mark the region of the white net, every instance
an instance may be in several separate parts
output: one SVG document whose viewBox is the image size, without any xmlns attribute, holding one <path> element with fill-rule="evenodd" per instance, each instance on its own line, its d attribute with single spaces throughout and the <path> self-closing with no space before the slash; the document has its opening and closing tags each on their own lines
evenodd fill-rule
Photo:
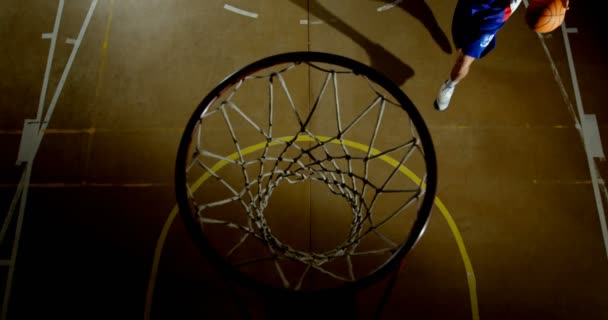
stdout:
<svg viewBox="0 0 608 320">
<path fill-rule="evenodd" d="M 426 166 L 424 151 L 416 129 L 407 113 L 385 90 L 366 77 L 332 65 L 320 63 L 289 63 L 268 68 L 240 79 L 209 104 L 192 132 L 192 139 L 186 171 L 189 197 L 193 213 L 203 233 L 217 252 L 234 268 L 254 279 L 270 285 L 294 289 L 330 287 L 357 280 L 369 275 L 388 262 L 408 238 L 425 190 Z"/>
</svg>

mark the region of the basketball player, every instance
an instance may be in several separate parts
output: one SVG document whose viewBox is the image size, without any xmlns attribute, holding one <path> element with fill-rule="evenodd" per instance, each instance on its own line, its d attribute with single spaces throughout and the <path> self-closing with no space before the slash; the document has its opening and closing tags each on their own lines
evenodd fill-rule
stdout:
<svg viewBox="0 0 608 320">
<path fill-rule="evenodd" d="M 473 61 L 482 58 L 495 48 L 496 44 L 496 35 L 520 4 L 522 0 L 458 0 L 452 22 L 452 34 L 454 43 L 458 51 L 458 57 L 452 69 L 449 77 L 441 86 L 437 97 L 434 103 L 435 108 L 441 112 L 447 109 L 456 85 L 458 83 L 465 78 Z M 568 8 L 568 0 L 562 0 L 564 6 Z"/>
</svg>

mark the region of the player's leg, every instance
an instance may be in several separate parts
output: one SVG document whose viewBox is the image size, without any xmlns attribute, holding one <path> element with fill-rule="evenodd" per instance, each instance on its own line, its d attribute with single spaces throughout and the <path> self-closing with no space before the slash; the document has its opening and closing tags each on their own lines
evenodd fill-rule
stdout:
<svg viewBox="0 0 608 320">
<path fill-rule="evenodd" d="M 441 86 L 437 97 L 434 103 L 435 108 L 440 111 L 444 111 L 448 107 L 455 88 L 456 84 L 462 80 L 466 77 L 469 71 L 471 65 L 475 59 L 475 58 L 466 54 L 459 50 L 459 54 L 454 65 L 453 66 L 451 71 L 450 76 Z"/>
<path fill-rule="evenodd" d="M 454 89 L 455 85 L 467 75 L 471 64 L 474 60 L 475 55 L 469 54 L 471 43 L 475 42 L 478 32 L 478 26 L 474 23 L 475 19 L 471 15 L 471 1 L 467 0 L 458 0 L 454 11 L 452 23 L 452 36 L 454 44 L 458 51 L 458 56 L 451 70 L 449 77 L 441 84 L 438 96 L 433 103 L 436 109 L 442 111 L 448 108 Z"/>
<path fill-rule="evenodd" d="M 448 82 L 455 84 L 459 82 L 466 77 L 469 71 L 471 65 L 475 60 L 475 58 L 471 56 L 465 54 L 461 51 L 459 51 L 459 54 L 455 63 L 451 71 L 450 78 Z"/>
</svg>

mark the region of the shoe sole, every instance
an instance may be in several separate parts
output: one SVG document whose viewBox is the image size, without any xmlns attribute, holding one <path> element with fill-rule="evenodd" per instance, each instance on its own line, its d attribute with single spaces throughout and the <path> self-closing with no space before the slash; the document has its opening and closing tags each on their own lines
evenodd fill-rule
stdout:
<svg viewBox="0 0 608 320">
<path fill-rule="evenodd" d="M 436 100 L 434 102 L 434 106 L 436 110 L 442 112 L 446 110 L 447 110 L 447 108 L 443 109 L 443 110 L 439 108 L 439 107 Z"/>
</svg>

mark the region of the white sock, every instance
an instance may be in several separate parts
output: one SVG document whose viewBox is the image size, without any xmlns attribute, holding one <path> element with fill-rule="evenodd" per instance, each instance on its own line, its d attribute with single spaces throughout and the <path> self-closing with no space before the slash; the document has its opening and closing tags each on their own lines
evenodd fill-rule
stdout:
<svg viewBox="0 0 608 320">
<path fill-rule="evenodd" d="M 452 88 L 456 86 L 458 82 L 452 81 L 451 78 L 447 78 L 449 79 L 445 82 L 447 87 L 448 87 Z"/>
</svg>

